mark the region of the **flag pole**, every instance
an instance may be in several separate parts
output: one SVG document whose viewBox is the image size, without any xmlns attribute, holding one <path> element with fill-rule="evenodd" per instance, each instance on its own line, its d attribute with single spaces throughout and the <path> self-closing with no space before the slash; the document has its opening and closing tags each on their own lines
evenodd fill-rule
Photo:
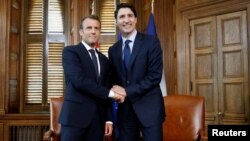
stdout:
<svg viewBox="0 0 250 141">
<path fill-rule="evenodd" d="M 151 3 L 151 13 L 154 14 L 154 0 L 152 0 Z"/>
</svg>

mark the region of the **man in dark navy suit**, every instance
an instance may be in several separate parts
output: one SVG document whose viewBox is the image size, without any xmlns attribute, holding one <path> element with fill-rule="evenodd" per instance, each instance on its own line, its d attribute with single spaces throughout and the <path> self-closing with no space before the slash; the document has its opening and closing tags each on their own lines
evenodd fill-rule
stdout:
<svg viewBox="0 0 250 141">
<path fill-rule="evenodd" d="M 161 80 L 163 67 L 161 46 L 157 37 L 143 34 L 136 30 L 137 14 L 133 5 L 122 3 L 116 7 L 115 15 L 116 23 L 122 34 L 122 38 L 109 49 L 109 57 L 115 81 L 116 86 L 113 86 L 113 90 L 118 93 L 125 95 L 125 102 L 119 104 L 118 113 L 118 124 L 120 131 L 120 141 L 139 141 L 140 133 L 142 133 L 144 141 L 162 141 L 163 135 L 162 126 L 165 116 L 164 104 L 162 95 L 159 84 Z"/>
<path fill-rule="evenodd" d="M 68 46 L 64 48 L 63 53 L 63 65 L 66 84 L 66 91 L 64 97 L 64 101 L 60 115 L 59 120 L 62 126 L 61 131 L 61 141 L 103 141 L 104 135 L 109 136 L 112 134 L 113 127 L 112 122 L 112 101 L 110 98 L 123 102 L 124 98 L 110 90 L 111 86 L 109 83 L 109 73 L 110 71 L 108 58 L 95 49 L 95 43 L 99 40 L 100 32 L 101 27 L 99 17 L 94 15 L 90 15 L 82 19 L 80 25 L 80 31 L 79 31 L 82 41 L 78 45 Z"/>
</svg>

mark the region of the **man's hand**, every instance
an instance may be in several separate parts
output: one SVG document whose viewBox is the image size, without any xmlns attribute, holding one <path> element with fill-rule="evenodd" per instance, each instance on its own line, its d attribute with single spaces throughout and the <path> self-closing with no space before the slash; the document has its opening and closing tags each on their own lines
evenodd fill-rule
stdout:
<svg viewBox="0 0 250 141">
<path fill-rule="evenodd" d="M 127 95 L 125 89 L 122 87 L 118 85 L 114 85 L 112 88 L 113 91 L 118 94 L 125 96 Z"/>
<path fill-rule="evenodd" d="M 111 136 L 113 131 L 113 124 L 109 123 L 106 122 L 105 125 L 105 131 L 104 136 Z"/>
<path fill-rule="evenodd" d="M 125 97 L 126 96 L 115 93 L 114 97 L 112 98 L 115 100 L 119 103 L 123 103 L 125 101 Z"/>
<path fill-rule="evenodd" d="M 123 103 L 125 100 L 126 94 L 127 96 L 125 89 L 123 87 L 116 85 L 114 85 L 111 90 L 115 93 L 114 99 L 118 101 L 119 103 Z"/>
</svg>

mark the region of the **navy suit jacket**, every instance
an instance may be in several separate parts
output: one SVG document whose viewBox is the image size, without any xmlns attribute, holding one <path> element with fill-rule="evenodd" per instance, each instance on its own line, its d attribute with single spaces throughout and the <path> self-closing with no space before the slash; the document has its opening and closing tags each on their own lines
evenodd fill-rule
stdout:
<svg viewBox="0 0 250 141">
<path fill-rule="evenodd" d="M 63 65 L 66 84 L 66 91 L 64 97 L 64 101 L 60 115 L 59 122 L 64 125 L 68 125 L 82 128 L 86 127 L 90 123 L 93 118 L 94 112 L 99 111 L 103 124 L 107 121 L 112 121 L 112 104 L 111 99 L 108 99 L 109 89 L 110 91 L 109 78 L 109 74 L 110 70 L 109 65 L 108 58 L 104 55 L 97 51 L 99 57 L 100 67 L 100 73 L 99 80 L 96 79 L 95 69 L 90 56 L 87 50 L 82 43 L 77 44 L 79 45 L 69 46 L 64 48 L 63 53 Z"/>
<path fill-rule="evenodd" d="M 115 81 L 114 83 L 120 85 L 124 87 L 127 94 L 126 99 L 131 102 L 133 107 L 136 114 L 143 126 L 149 126 L 161 123 L 165 120 L 165 115 L 164 104 L 163 99 L 159 84 L 161 80 L 163 67 L 162 50 L 158 38 L 153 36 L 147 35 L 137 32 L 131 56 L 127 73 L 124 67 L 123 62 L 122 40 L 120 40 L 112 46 L 109 50 L 109 57 Z M 125 112 L 119 111 L 120 114 Z M 122 116 L 127 116 L 125 115 L 119 115 Z"/>
</svg>

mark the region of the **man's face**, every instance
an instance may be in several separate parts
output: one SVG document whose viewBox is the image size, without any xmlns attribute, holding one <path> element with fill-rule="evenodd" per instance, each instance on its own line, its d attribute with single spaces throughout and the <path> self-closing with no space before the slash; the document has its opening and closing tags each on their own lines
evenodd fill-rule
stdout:
<svg viewBox="0 0 250 141">
<path fill-rule="evenodd" d="M 80 30 L 80 36 L 81 36 L 83 41 L 87 43 L 89 45 L 93 47 L 94 47 L 96 42 L 99 40 L 100 34 L 100 23 L 96 20 L 88 18 L 86 19 L 82 22 L 83 27 L 84 28 Z"/>
<path fill-rule="evenodd" d="M 131 10 L 130 8 L 123 8 L 119 9 L 119 10 L 117 14 L 116 24 L 120 31 L 122 32 L 123 36 L 127 37 L 131 35 L 131 34 L 135 29 L 137 21 L 137 19 L 134 14 Z"/>
</svg>

